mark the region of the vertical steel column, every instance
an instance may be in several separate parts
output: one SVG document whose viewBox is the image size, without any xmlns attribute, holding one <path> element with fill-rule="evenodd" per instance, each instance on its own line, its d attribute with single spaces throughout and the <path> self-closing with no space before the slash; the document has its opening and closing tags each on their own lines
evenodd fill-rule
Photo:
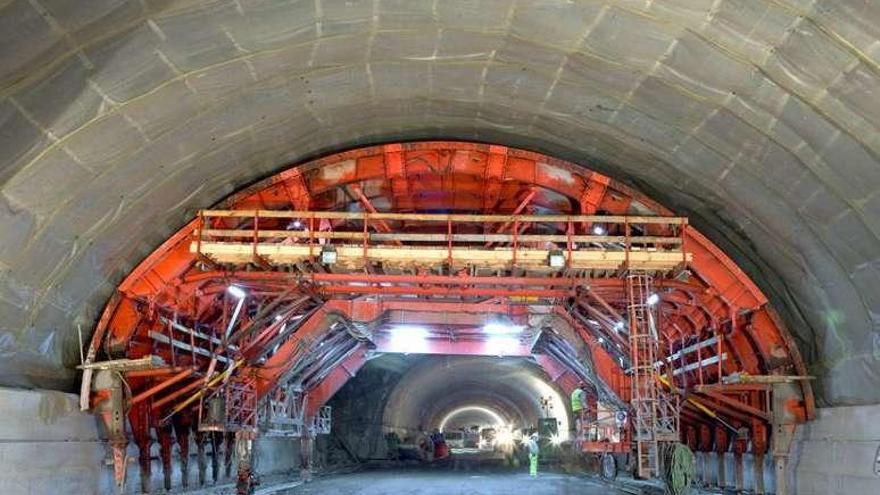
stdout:
<svg viewBox="0 0 880 495">
<path fill-rule="evenodd" d="M 215 484 L 219 481 L 221 476 L 220 465 L 221 448 L 223 443 L 224 435 L 223 431 L 214 431 L 210 433 L 211 437 L 212 453 L 211 468 L 212 466 L 212 479 Z"/>
<path fill-rule="evenodd" d="M 235 450 L 235 432 L 226 432 L 224 441 L 225 445 L 225 476 L 229 479 L 232 475 L 233 457 Z"/>
<path fill-rule="evenodd" d="M 735 488 L 739 494 L 744 489 L 744 482 L 745 484 L 744 473 L 743 456 L 748 447 L 748 440 L 744 438 L 736 438 L 734 441 L 733 447 L 735 463 L 735 469 L 734 476 Z"/>
<path fill-rule="evenodd" d="M 195 427 L 194 431 L 194 435 L 197 451 L 198 478 L 200 487 L 204 486 L 206 482 L 207 467 L 206 454 L 206 443 L 205 432 L 199 430 Z"/>
<path fill-rule="evenodd" d="M 300 478 L 305 482 L 310 482 L 312 479 L 313 456 L 314 442 L 314 433 L 312 425 L 315 419 L 306 417 L 305 425 L 306 423 L 305 430 L 300 438 L 300 451 L 301 467 Z"/>
<path fill-rule="evenodd" d="M 256 440 L 256 431 L 244 429 L 234 433 L 235 443 L 235 453 L 237 465 L 237 478 L 236 487 L 238 495 L 252 495 L 255 483 L 255 475 L 253 471 L 253 458 L 254 444 Z"/>
<path fill-rule="evenodd" d="M 190 431 L 192 428 L 192 414 L 189 410 L 185 412 L 177 415 L 173 419 L 173 424 L 175 436 L 179 449 L 180 459 L 181 481 L 184 490 L 188 489 L 189 485 L 188 471 L 189 459 Z"/>
<path fill-rule="evenodd" d="M 726 469 L 725 456 L 728 446 L 728 441 L 727 430 L 721 426 L 715 426 L 715 450 L 717 455 L 718 471 L 718 487 L 723 489 L 726 485 Z"/>
<path fill-rule="evenodd" d="M 117 492 L 121 492 L 124 486 L 126 471 L 126 453 L 128 442 L 125 431 L 124 399 L 121 375 L 117 372 L 109 370 L 99 370 L 92 384 L 92 394 L 94 411 L 101 419 L 106 429 L 112 452 L 114 471 L 114 478 Z"/>
<path fill-rule="evenodd" d="M 139 452 L 139 459 L 141 493 L 150 493 L 151 475 L 151 452 L 152 438 L 150 430 L 150 409 L 147 402 L 143 402 L 133 405 L 129 412 L 129 420 L 131 427 L 133 436 Z"/>
<path fill-rule="evenodd" d="M 172 484 L 172 448 L 174 440 L 173 433 L 173 429 L 171 425 L 164 425 L 156 428 L 160 446 L 160 455 L 162 464 L 164 481 L 164 487 L 166 491 L 170 491 Z"/>
</svg>

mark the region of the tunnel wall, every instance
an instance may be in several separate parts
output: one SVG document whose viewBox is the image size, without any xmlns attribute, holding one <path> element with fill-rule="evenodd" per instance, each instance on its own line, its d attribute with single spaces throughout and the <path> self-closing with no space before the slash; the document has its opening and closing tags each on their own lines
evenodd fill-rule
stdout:
<svg viewBox="0 0 880 495">
<path fill-rule="evenodd" d="M 816 421 L 801 426 L 794 451 L 795 471 L 794 485 L 797 495 L 847 495 L 880 493 L 880 471 L 875 474 L 875 469 L 880 470 L 880 406 L 857 406 L 819 409 Z"/>
<path fill-rule="evenodd" d="M 55 391 L 0 389 L 0 493 L 7 495 L 51 494 L 58 495 L 110 494 L 115 493 L 109 447 L 102 435 L 96 416 L 79 411 L 79 402 L 76 396 Z M 257 443 L 257 467 L 262 475 L 289 473 L 299 470 L 299 442 L 295 440 L 262 438 Z M 126 494 L 139 493 L 140 481 L 136 447 L 131 443 L 128 450 L 129 462 L 126 480 Z M 155 492 L 161 492 L 163 475 L 158 455 L 159 443 L 153 442 L 152 487 Z M 198 475 L 194 444 L 191 440 L 191 456 L 189 466 L 190 487 L 197 486 Z M 179 453 L 175 444 L 173 455 L 173 487 L 180 487 Z M 210 446 L 208 446 L 208 479 L 210 480 Z M 221 478 L 219 485 L 229 483 L 231 479 Z"/>
<path fill-rule="evenodd" d="M 360 460 L 373 459 L 385 459 L 388 455 L 384 434 L 388 431 L 397 431 L 403 440 L 403 432 L 408 430 L 407 425 L 387 425 L 383 423 L 383 412 L 387 399 L 399 381 L 400 374 L 391 370 L 376 369 L 368 366 L 360 370 L 357 375 L 344 386 L 329 403 L 333 410 L 333 435 L 356 455 Z M 332 453 L 331 462 L 347 463 L 351 461 L 350 457 L 330 441 L 329 449 Z"/>
<path fill-rule="evenodd" d="M 208 207 L 235 190 L 300 160 L 362 144 L 415 139 L 467 139 L 532 149 L 583 164 L 634 185 L 677 213 L 686 215 L 760 284 L 796 334 L 823 400 L 834 405 L 880 403 L 880 301 L 877 296 L 880 267 L 880 119 L 878 35 L 880 6 L 863 0 L 704 1 L 700 0 L 548 2 L 401 1 L 221 2 L 106 0 L 74 3 L 17 1 L 0 6 L 0 265 L 0 384 L 68 389 L 74 385 L 78 323 L 87 334 L 115 286 L 132 267 L 201 208 Z"/>
</svg>

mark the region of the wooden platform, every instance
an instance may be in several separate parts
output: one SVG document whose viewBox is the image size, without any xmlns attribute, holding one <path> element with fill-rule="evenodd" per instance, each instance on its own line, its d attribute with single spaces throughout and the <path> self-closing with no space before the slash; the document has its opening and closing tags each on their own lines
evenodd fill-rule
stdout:
<svg viewBox="0 0 880 495">
<path fill-rule="evenodd" d="M 455 268 L 477 268 L 508 269 L 514 266 L 534 271 L 554 272 L 565 268 L 590 270 L 599 269 L 613 270 L 622 267 L 627 261 L 627 252 L 620 250 L 609 250 L 593 249 L 572 251 L 566 267 L 550 267 L 548 261 L 551 250 L 519 248 L 515 252 L 510 248 L 477 248 L 459 247 L 449 248 L 379 245 L 334 245 L 338 259 L 334 266 L 347 269 L 362 269 L 366 263 L 379 263 L 390 268 L 431 268 L 448 262 Z M 274 266 L 291 265 L 321 258 L 321 246 L 304 244 L 260 243 L 255 245 L 248 243 L 202 242 L 199 247 L 195 241 L 190 246 L 191 253 L 199 251 L 218 263 L 244 264 L 254 261 L 254 253 L 266 262 Z M 635 269 L 655 271 L 669 271 L 692 259 L 690 252 L 686 256 L 681 250 L 632 250 L 628 252 L 629 266 Z M 568 251 L 561 251 L 563 257 L 568 258 Z"/>
</svg>

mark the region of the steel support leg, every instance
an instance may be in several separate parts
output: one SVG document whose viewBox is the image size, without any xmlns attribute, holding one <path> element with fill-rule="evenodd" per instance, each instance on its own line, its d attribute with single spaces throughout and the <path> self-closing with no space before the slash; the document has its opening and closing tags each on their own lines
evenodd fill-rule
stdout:
<svg viewBox="0 0 880 495">
<path fill-rule="evenodd" d="M 195 429 L 194 435 L 197 451 L 198 478 L 200 487 L 204 486 L 206 482 L 207 467 L 205 447 L 206 439 L 205 432 Z"/>
<path fill-rule="evenodd" d="M 125 431 L 125 425 L 124 400 L 121 379 L 118 374 L 103 370 L 94 377 L 92 395 L 96 414 L 100 417 L 106 429 L 112 453 L 116 491 L 120 494 L 124 488 L 126 469 L 126 455 L 128 440 Z"/>
<path fill-rule="evenodd" d="M 146 403 L 141 403 L 132 407 L 129 413 L 129 421 L 131 425 L 132 433 L 139 452 L 138 458 L 140 470 L 140 477 L 141 493 L 150 493 L 151 477 L 151 454 L 152 438 L 150 430 L 150 425 L 149 408 Z"/>
<path fill-rule="evenodd" d="M 765 458 L 764 454 L 755 454 L 755 467 L 754 472 L 756 489 L 755 490 L 756 495 L 765 495 L 764 476 L 764 464 Z"/>
<path fill-rule="evenodd" d="M 235 451 L 235 432 L 226 432 L 224 441 L 225 445 L 225 474 L 228 479 L 232 476 L 233 455 Z"/>
<path fill-rule="evenodd" d="M 191 416 L 188 414 L 179 414 L 174 419 L 173 425 L 175 435 L 179 450 L 180 456 L 181 483 L 184 490 L 189 488 L 188 470 L 189 458 L 189 444 L 191 424 Z"/>
<path fill-rule="evenodd" d="M 776 485 L 776 495 L 788 495 L 787 484 L 787 466 L 788 456 L 785 455 L 774 456 Z"/>
<path fill-rule="evenodd" d="M 237 482 L 236 486 L 238 495 L 252 495 L 255 484 L 255 477 L 253 461 L 253 450 L 256 437 L 255 432 L 242 430 L 235 433 L 235 452 L 237 464 Z"/>
<path fill-rule="evenodd" d="M 744 489 L 744 477 L 743 454 L 741 453 L 735 452 L 734 456 L 735 462 L 735 471 L 734 475 L 735 481 L 735 489 L 739 492 Z"/>
<path fill-rule="evenodd" d="M 310 482 L 312 479 L 312 457 L 314 445 L 314 440 L 310 431 L 305 432 L 301 438 L 300 452 L 301 464 L 301 469 L 300 478 L 305 482 Z"/>
<path fill-rule="evenodd" d="M 212 472 L 212 481 L 216 484 L 219 480 L 221 475 L 220 470 L 221 449 L 224 437 L 224 432 L 211 432 L 212 458 L 211 462 Z"/>
<path fill-rule="evenodd" d="M 160 455 L 163 469 L 164 487 L 166 491 L 170 491 L 172 484 L 172 449 L 174 440 L 173 435 L 173 429 L 171 425 L 160 426 L 157 430 L 160 446 Z"/>
<path fill-rule="evenodd" d="M 739 492 L 744 490 L 744 473 L 743 456 L 748 447 L 747 439 L 737 438 L 734 442 L 733 448 L 734 452 L 735 468 L 734 476 L 735 482 L 735 489 Z"/>
</svg>

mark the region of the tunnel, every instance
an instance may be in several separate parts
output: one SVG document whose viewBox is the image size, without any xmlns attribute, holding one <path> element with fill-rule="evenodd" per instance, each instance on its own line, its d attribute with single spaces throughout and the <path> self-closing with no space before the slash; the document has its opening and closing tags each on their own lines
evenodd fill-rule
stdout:
<svg viewBox="0 0 880 495">
<path fill-rule="evenodd" d="M 517 492 L 528 482 L 535 493 L 622 493 L 634 489 L 699 493 L 868 494 L 880 492 L 880 133 L 880 4 L 867 0 L 290 0 L 6 0 L 0 4 L 0 416 L 3 493 L 402 493 L 416 486 L 445 493 Z M 528 471 L 535 451 L 537 481 Z"/>
</svg>

